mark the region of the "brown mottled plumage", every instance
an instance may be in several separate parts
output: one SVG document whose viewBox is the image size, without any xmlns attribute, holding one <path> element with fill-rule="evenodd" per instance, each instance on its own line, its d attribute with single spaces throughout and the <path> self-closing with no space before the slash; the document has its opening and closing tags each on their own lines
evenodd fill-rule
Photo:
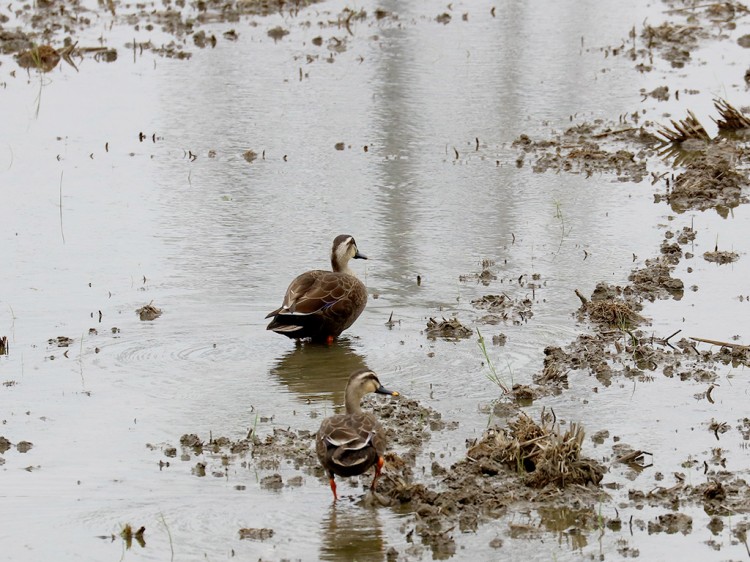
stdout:
<svg viewBox="0 0 750 562">
<path fill-rule="evenodd" d="M 265 318 L 274 317 L 266 328 L 289 337 L 297 339 L 308 338 L 318 341 L 329 341 L 339 336 L 341 332 L 351 326 L 365 308 L 367 297 L 367 291 L 364 285 L 347 266 L 350 259 L 368 259 L 359 252 L 352 236 L 340 235 L 334 239 L 331 254 L 332 271 L 314 270 L 303 273 L 293 280 L 287 290 L 281 307 L 268 314 Z"/>
<path fill-rule="evenodd" d="M 316 453 L 321 463 L 328 473 L 335 502 L 337 495 L 334 475 L 347 476 L 362 474 L 375 464 L 377 470 L 370 489 L 374 490 L 383 465 L 383 457 L 386 447 L 386 437 L 381 425 L 373 414 L 363 412 L 360 407 L 361 398 L 369 392 L 398 396 L 398 392 L 391 391 L 384 388 L 373 371 L 363 369 L 354 372 L 350 377 L 346 387 L 346 396 L 345 400 L 346 414 L 335 415 L 323 420 L 316 437 Z"/>
</svg>

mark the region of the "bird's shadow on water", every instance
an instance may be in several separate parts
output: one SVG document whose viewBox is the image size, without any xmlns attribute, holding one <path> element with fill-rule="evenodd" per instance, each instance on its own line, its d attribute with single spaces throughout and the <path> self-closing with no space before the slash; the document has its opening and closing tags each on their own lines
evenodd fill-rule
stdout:
<svg viewBox="0 0 750 562">
<path fill-rule="evenodd" d="M 323 517 L 321 523 L 321 543 L 319 559 L 324 560 L 340 560 L 383 561 L 386 556 L 385 550 L 386 546 L 381 523 L 377 510 L 373 508 L 362 508 L 359 502 L 340 501 L 332 503 L 328 511 Z"/>
<path fill-rule="evenodd" d="M 294 347 L 280 357 L 270 369 L 270 373 L 303 401 L 317 402 L 331 399 L 334 405 L 343 404 L 345 388 L 350 374 L 356 370 L 368 368 L 364 357 L 355 351 L 351 341 L 345 338 L 341 338 L 330 345 L 316 344 L 305 342 L 297 342 Z"/>
</svg>

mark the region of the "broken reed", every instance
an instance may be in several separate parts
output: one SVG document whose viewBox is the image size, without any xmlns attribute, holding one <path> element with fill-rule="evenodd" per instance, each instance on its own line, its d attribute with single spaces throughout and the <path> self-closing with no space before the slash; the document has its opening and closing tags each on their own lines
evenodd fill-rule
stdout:
<svg viewBox="0 0 750 562">
<path fill-rule="evenodd" d="M 672 127 L 660 125 L 657 131 L 667 142 L 677 143 L 692 139 L 704 141 L 710 141 L 709 135 L 691 110 L 687 110 L 687 118 L 677 121 L 671 120 Z M 712 118 L 720 130 L 728 131 L 750 128 L 750 119 L 744 114 L 722 98 L 715 98 L 713 102 L 716 109 L 720 115 L 719 119 Z"/>
<path fill-rule="evenodd" d="M 660 125 L 657 133 L 666 139 L 667 142 L 682 142 L 689 139 L 695 139 L 705 141 L 709 141 L 710 137 L 702 125 L 695 116 L 691 110 L 687 110 L 688 117 L 679 121 L 670 120 L 673 128 L 670 129 L 668 126 Z"/>
<path fill-rule="evenodd" d="M 713 104 L 721 116 L 719 120 L 712 118 L 720 130 L 737 130 L 750 128 L 750 119 L 722 98 L 715 98 Z"/>
</svg>

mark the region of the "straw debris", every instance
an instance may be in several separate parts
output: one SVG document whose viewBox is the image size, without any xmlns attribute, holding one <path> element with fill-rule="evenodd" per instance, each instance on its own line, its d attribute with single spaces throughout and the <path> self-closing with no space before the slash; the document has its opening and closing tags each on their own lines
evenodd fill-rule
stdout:
<svg viewBox="0 0 750 562">
<path fill-rule="evenodd" d="M 688 117 L 679 121 L 670 120 L 673 128 L 670 129 L 668 126 L 660 125 L 657 134 L 662 136 L 668 142 L 683 142 L 689 139 L 695 139 L 703 141 L 710 141 L 710 137 L 701 123 L 697 119 L 692 111 L 687 111 Z"/>
<path fill-rule="evenodd" d="M 712 118 L 720 130 L 737 130 L 750 128 L 750 119 L 745 115 L 730 104 L 725 100 L 717 97 L 714 101 L 714 105 L 721 116 L 719 120 Z"/>
<path fill-rule="evenodd" d="M 518 418 L 510 423 L 507 429 L 494 428 L 486 432 L 482 440 L 468 451 L 467 456 L 477 462 L 482 466 L 491 467 L 495 464 L 501 464 L 518 471 L 522 476 L 525 485 L 535 489 L 551 485 L 561 488 L 573 484 L 585 485 L 591 483 L 598 485 L 604 475 L 604 468 L 594 460 L 581 456 L 581 448 L 585 435 L 583 428 L 578 424 L 573 423 L 563 432 L 559 424 L 543 420 L 539 425 L 525 414 L 521 414 Z"/>
<path fill-rule="evenodd" d="M 444 318 L 438 322 L 434 318 L 430 318 L 427 323 L 426 332 L 427 336 L 431 338 L 442 337 L 442 338 L 455 339 L 471 337 L 474 333 L 471 329 L 464 326 L 459 322 L 457 318 L 451 318 L 449 321 Z"/>
</svg>

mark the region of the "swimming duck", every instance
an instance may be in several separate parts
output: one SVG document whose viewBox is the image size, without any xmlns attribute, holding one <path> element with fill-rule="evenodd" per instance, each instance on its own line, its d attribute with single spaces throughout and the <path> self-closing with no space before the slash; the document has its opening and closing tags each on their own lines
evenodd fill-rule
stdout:
<svg viewBox="0 0 750 562">
<path fill-rule="evenodd" d="M 349 379 L 345 391 L 345 400 L 346 414 L 335 415 L 324 419 L 316 436 L 316 453 L 322 465 L 328 473 L 335 502 L 338 498 L 334 476 L 350 476 L 362 474 L 375 464 L 375 475 L 370 489 L 374 490 L 384 462 L 383 457 L 386 446 L 385 432 L 375 416 L 371 413 L 366 413 L 361 410 L 360 403 L 363 396 L 370 392 L 395 396 L 399 396 L 398 392 L 387 390 L 380 382 L 376 374 L 367 368 L 353 372 Z"/>
<path fill-rule="evenodd" d="M 331 342 L 354 323 L 365 307 L 367 299 L 367 289 L 348 266 L 349 259 L 368 259 L 359 252 L 354 238 L 349 235 L 339 235 L 334 239 L 331 252 L 331 261 L 332 271 L 312 270 L 301 274 L 292 281 L 287 290 L 281 307 L 268 314 L 265 318 L 274 317 L 266 328 L 291 338 L 297 339 L 308 338 L 313 340 Z"/>
</svg>

